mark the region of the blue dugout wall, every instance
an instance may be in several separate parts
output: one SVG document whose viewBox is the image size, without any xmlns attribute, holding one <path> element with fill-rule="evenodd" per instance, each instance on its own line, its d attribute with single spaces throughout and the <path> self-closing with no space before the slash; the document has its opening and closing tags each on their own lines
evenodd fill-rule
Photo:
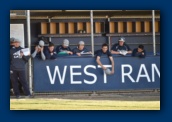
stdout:
<svg viewBox="0 0 172 122">
<path fill-rule="evenodd" d="M 106 75 L 104 72 L 97 64 L 94 57 L 88 56 L 81 57 L 75 56 L 66 56 L 62 57 L 59 57 L 55 60 L 51 60 L 41 61 L 43 60 L 34 59 L 34 81 L 34 92 L 61 92 L 66 91 L 64 92 L 71 91 L 75 92 L 78 91 L 90 91 L 123 90 L 127 90 L 136 89 L 140 90 L 149 89 L 160 89 L 160 56 L 147 56 L 146 58 L 142 59 L 135 57 L 125 56 L 127 57 L 114 56 L 115 66 L 115 73 L 112 75 Z M 102 63 L 108 67 L 111 67 L 109 59 L 106 56 L 101 58 Z"/>
</svg>

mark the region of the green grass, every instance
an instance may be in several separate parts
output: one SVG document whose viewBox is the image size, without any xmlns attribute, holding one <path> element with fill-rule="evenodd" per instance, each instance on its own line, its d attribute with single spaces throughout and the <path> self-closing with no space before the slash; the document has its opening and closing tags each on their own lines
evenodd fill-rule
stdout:
<svg viewBox="0 0 172 122">
<path fill-rule="evenodd" d="M 11 99 L 10 102 L 10 110 L 160 110 L 160 102 L 159 100 L 155 101 L 130 101 L 110 100 L 83 100 L 65 99 L 41 99 L 37 98 L 39 99 L 18 99 L 20 100 L 15 99 Z"/>
</svg>

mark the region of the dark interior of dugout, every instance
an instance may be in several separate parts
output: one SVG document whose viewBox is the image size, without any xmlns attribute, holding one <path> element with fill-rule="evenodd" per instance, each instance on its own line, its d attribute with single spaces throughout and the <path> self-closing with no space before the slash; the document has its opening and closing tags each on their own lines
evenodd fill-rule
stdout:
<svg viewBox="0 0 172 122">
<path fill-rule="evenodd" d="M 110 34 L 106 31 L 107 29 L 105 22 L 106 22 L 106 19 L 94 19 L 94 22 L 98 22 L 104 23 L 104 29 L 100 29 L 103 31 L 100 33 L 95 33 L 94 36 L 94 49 L 96 50 L 100 49 L 102 44 L 105 43 L 110 43 L 110 46 L 111 46 L 119 40 L 117 39 L 121 36 L 123 36 L 126 38 L 126 42 L 130 47 L 132 49 L 136 48 L 139 44 L 143 44 L 145 47 L 146 51 L 152 53 L 153 51 L 153 39 L 152 34 L 151 32 L 147 33 L 142 32 L 140 33 L 126 33 L 125 28 L 123 33 L 112 33 Z M 48 22 L 48 20 L 46 19 L 31 19 L 31 24 L 30 22 L 31 28 L 31 45 L 33 50 L 36 42 L 40 40 L 40 37 L 44 36 L 48 41 L 50 36 L 51 38 L 51 42 L 52 42 L 57 46 L 62 44 L 63 39 L 67 38 L 70 42 L 70 45 L 71 49 L 72 49 L 77 46 L 78 42 L 81 40 L 85 42 L 85 46 L 90 50 L 91 50 L 91 35 L 89 34 L 76 33 L 74 34 L 56 34 L 52 35 L 48 34 L 41 34 L 40 25 L 41 22 Z M 24 24 L 25 43 L 25 47 L 29 46 L 28 45 L 27 38 L 27 30 L 26 19 L 11 19 L 10 22 L 10 24 Z M 155 36 L 156 42 L 156 52 L 160 52 L 160 33 L 156 33 L 156 38 Z M 51 20 L 54 22 L 58 22 L 62 21 L 67 22 L 71 21 L 75 22 L 80 21 L 86 22 L 91 20 L 87 19 L 83 20 L 76 19 L 74 20 Z M 150 30 L 152 30 L 151 27 Z"/>
</svg>

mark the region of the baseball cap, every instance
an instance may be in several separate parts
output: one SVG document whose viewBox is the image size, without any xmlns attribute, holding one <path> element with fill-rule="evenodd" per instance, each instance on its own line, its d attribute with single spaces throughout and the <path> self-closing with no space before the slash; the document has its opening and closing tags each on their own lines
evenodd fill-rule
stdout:
<svg viewBox="0 0 172 122">
<path fill-rule="evenodd" d="M 125 38 L 123 37 L 121 37 L 120 36 L 119 41 L 125 42 Z"/>
<path fill-rule="evenodd" d="M 80 45 L 84 45 L 85 44 L 84 41 L 79 41 L 78 45 L 79 44 Z"/>
<path fill-rule="evenodd" d="M 44 41 L 40 40 L 39 43 L 40 46 L 44 46 Z"/>
<path fill-rule="evenodd" d="M 63 42 L 64 47 L 65 46 L 69 46 L 69 40 L 68 39 L 64 39 Z"/>
<path fill-rule="evenodd" d="M 16 42 L 20 43 L 21 41 L 20 40 L 15 38 L 14 41 L 15 42 Z"/>
</svg>

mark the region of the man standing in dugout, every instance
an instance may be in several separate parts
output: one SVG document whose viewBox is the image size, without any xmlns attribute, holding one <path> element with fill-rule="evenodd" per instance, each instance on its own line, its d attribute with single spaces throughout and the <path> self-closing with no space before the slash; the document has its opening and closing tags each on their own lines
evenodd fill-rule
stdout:
<svg viewBox="0 0 172 122">
<path fill-rule="evenodd" d="M 112 67 L 112 71 L 108 71 L 109 76 L 110 74 L 114 74 L 114 61 L 112 56 L 108 49 L 108 45 L 105 43 L 103 44 L 102 45 L 102 49 L 98 50 L 96 53 L 96 60 L 97 64 L 101 66 L 102 69 L 106 72 L 106 71 L 108 68 L 104 66 L 103 65 L 100 60 L 101 56 L 108 56 L 108 57 L 110 60 Z"/>
<path fill-rule="evenodd" d="M 26 96 L 25 98 L 30 98 L 32 97 L 28 87 L 28 84 L 26 80 L 25 71 L 25 65 L 28 61 L 30 57 L 30 55 L 26 56 L 25 56 L 21 50 L 22 49 L 24 48 L 20 47 L 20 41 L 17 39 L 14 40 L 14 45 L 10 50 L 10 67 L 11 77 L 14 93 L 17 99 L 20 98 L 21 98 L 18 86 L 18 78 L 22 85 L 24 92 Z"/>
</svg>

